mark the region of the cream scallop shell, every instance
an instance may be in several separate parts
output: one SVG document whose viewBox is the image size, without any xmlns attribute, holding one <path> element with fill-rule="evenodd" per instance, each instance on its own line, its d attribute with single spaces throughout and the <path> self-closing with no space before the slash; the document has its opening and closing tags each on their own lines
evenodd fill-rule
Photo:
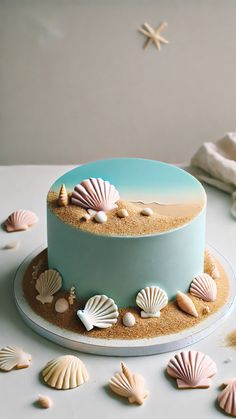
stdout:
<svg viewBox="0 0 236 419">
<path fill-rule="evenodd" d="M 78 357 L 71 355 L 64 355 L 66 356 L 61 356 L 56 359 L 49 361 L 44 368 L 42 372 L 43 379 L 49 386 L 57 389 L 61 389 L 65 390 L 74 388 L 79 386 L 87 382 L 89 378 L 87 370 L 84 364 Z"/>
<path fill-rule="evenodd" d="M 200 298 L 205 301 L 210 302 L 215 301 L 217 297 L 217 289 L 215 281 L 213 280 L 211 276 L 205 273 L 196 276 L 192 282 L 190 286 L 190 293 L 194 296 Z"/>
<path fill-rule="evenodd" d="M 7 232 L 11 232 L 27 230 L 28 228 L 32 226 L 38 222 L 38 218 L 34 212 L 30 211 L 21 209 L 16 211 L 9 215 L 9 216 L 5 222 L 5 227 L 7 231 Z"/>
<path fill-rule="evenodd" d="M 229 381 L 223 391 L 219 394 L 218 398 L 219 406 L 228 414 L 232 416 L 236 417 L 236 379 L 232 379 L 234 380 Z"/>
<path fill-rule="evenodd" d="M 215 375 L 217 371 L 216 364 L 212 361 L 210 357 L 200 352 L 194 351 L 184 351 L 175 355 L 169 362 L 167 367 L 167 371 L 168 375 L 172 377 L 177 379 L 177 384 L 179 389 L 196 388 L 206 388 L 210 386 L 211 382 L 210 378 Z"/>
<path fill-rule="evenodd" d="M 50 269 L 43 272 L 36 281 L 35 287 L 36 289 L 39 293 L 36 297 L 36 299 L 40 301 L 42 304 L 47 303 L 51 303 L 53 300 L 53 295 L 58 291 L 59 291 L 62 285 L 62 279 L 60 275 L 56 270 Z"/>
<path fill-rule="evenodd" d="M 97 211 L 103 211 L 105 212 L 117 208 L 116 202 L 120 199 L 119 194 L 115 187 L 108 182 L 100 178 L 91 178 L 83 181 L 79 184 L 75 186 L 73 193 L 72 192 L 71 202 L 76 205 L 82 207 L 86 209 L 91 209 Z"/>
<path fill-rule="evenodd" d="M 0 370 L 7 371 L 9 371 L 13 369 L 21 369 L 26 368 L 30 366 L 31 360 L 32 358 L 30 354 L 26 353 L 20 348 L 12 346 L 8 346 L 6 347 L 1 349 L 0 352 Z"/>
<path fill-rule="evenodd" d="M 87 302 L 83 310 L 78 310 L 77 313 L 78 316 L 83 323 L 88 332 L 95 327 L 102 328 L 106 328 L 110 327 L 117 322 L 117 319 L 119 314 L 118 309 L 116 305 L 113 300 L 108 297 L 104 295 L 97 295 L 90 298 Z"/>
<path fill-rule="evenodd" d="M 166 292 L 160 288 L 156 286 L 151 286 L 153 287 L 147 287 L 141 290 L 138 294 L 136 298 L 136 304 L 142 309 L 141 313 L 141 317 L 147 318 L 150 317 L 160 317 L 160 310 L 162 310 L 168 303 L 168 298 Z"/>
<path fill-rule="evenodd" d="M 146 398 L 148 397 L 149 393 L 145 387 L 143 377 L 138 374 L 133 374 L 124 363 L 121 363 L 121 368 L 122 372 L 116 374 L 111 378 L 109 382 L 109 386 L 113 392 L 123 397 L 126 397 L 130 403 L 136 403 L 142 405 Z"/>
</svg>

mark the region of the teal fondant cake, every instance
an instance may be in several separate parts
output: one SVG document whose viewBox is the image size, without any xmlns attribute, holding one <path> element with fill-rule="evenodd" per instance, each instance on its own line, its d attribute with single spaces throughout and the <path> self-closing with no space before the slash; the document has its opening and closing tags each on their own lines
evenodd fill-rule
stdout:
<svg viewBox="0 0 236 419">
<path fill-rule="evenodd" d="M 135 306 L 138 292 L 147 287 L 159 287 L 169 300 L 174 298 L 178 290 L 187 292 L 192 279 L 203 272 L 205 241 L 205 221 L 206 197 L 204 189 L 196 179 L 183 170 L 174 166 L 156 161 L 141 159 L 120 158 L 93 162 L 78 167 L 61 176 L 52 186 L 48 195 L 47 207 L 48 261 L 49 268 L 58 270 L 63 279 L 63 288 L 67 290 L 74 286 L 79 296 L 86 301 L 95 295 L 106 295 L 113 299 L 119 307 Z"/>
</svg>

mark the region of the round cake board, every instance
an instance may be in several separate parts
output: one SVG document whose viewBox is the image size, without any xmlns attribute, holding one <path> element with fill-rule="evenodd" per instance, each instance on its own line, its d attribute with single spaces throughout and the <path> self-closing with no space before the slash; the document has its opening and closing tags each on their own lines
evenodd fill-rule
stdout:
<svg viewBox="0 0 236 419">
<path fill-rule="evenodd" d="M 229 295 L 227 301 L 219 310 L 197 325 L 178 333 L 151 338 L 132 340 L 116 339 L 104 339 L 85 336 L 68 330 L 62 329 L 50 323 L 35 313 L 30 306 L 25 298 L 23 291 L 22 283 L 26 269 L 35 257 L 45 249 L 45 246 L 40 246 L 27 256 L 17 270 L 14 281 L 14 296 L 16 305 L 24 321 L 29 327 L 42 336 L 60 345 L 73 350 L 99 355 L 114 356 L 139 356 L 150 355 L 172 351 L 175 351 L 195 343 L 211 334 L 214 330 L 224 322 L 226 318 L 231 312 L 235 301 L 236 287 L 236 282 L 234 273 L 232 268 L 228 261 L 215 249 L 208 246 L 210 250 L 223 266 L 229 278 Z"/>
</svg>

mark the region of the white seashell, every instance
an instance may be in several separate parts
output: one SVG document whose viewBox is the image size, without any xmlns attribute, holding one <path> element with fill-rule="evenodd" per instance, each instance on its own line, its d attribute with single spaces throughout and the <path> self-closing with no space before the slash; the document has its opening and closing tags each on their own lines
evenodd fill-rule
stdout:
<svg viewBox="0 0 236 419">
<path fill-rule="evenodd" d="M 128 211 L 124 208 L 120 209 L 117 211 L 117 216 L 120 218 L 125 218 L 129 216 L 129 215 Z"/>
<path fill-rule="evenodd" d="M 127 398 L 130 403 L 136 403 L 142 405 L 146 398 L 148 397 L 149 393 L 145 387 L 143 377 L 138 374 L 134 374 L 128 369 L 124 363 L 121 363 L 121 368 L 122 372 L 116 374 L 111 378 L 109 382 L 109 386 L 113 392 L 123 397 Z"/>
<path fill-rule="evenodd" d="M 32 358 L 30 354 L 26 353 L 20 348 L 12 346 L 5 346 L 7 347 L 1 349 L 0 352 L 0 370 L 7 371 L 9 371 L 13 369 L 21 369 L 29 367 L 31 362 Z"/>
<path fill-rule="evenodd" d="M 36 281 L 35 287 L 36 289 L 39 293 L 36 297 L 36 299 L 40 301 L 42 304 L 47 303 L 51 303 L 53 300 L 53 295 L 58 291 L 59 291 L 62 285 L 62 279 L 60 275 L 56 270 L 50 269 L 43 272 Z"/>
<path fill-rule="evenodd" d="M 149 216 L 153 215 L 153 211 L 152 209 L 147 207 L 148 208 L 143 208 L 140 213 L 142 214 L 140 215 Z"/>
<path fill-rule="evenodd" d="M 119 314 L 118 309 L 116 305 L 113 300 L 104 295 L 97 295 L 90 298 L 87 302 L 83 310 L 78 310 L 77 313 L 78 316 L 83 323 L 88 332 L 95 327 L 102 328 L 106 328 L 110 327 L 117 322 L 117 319 Z"/>
<path fill-rule="evenodd" d="M 178 291 L 176 297 L 176 301 L 179 308 L 186 313 L 191 315 L 195 317 L 198 317 L 198 313 L 194 304 L 190 297 L 180 291 Z"/>
<path fill-rule="evenodd" d="M 98 223 L 105 223 L 107 220 L 107 216 L 105 212 L 104 211 L 100 211 L 96 213 L 94 217 L 94 220 Z"/>
<path fill-rule="evenodd" d="M 122 319 L 123 325 L 127 327 L 132 327 L 136 324 L 136 320 L 134 315 L 132 313 L 129 312 L 125 313 L 125 314 Z"/>
<path fill-rule="evenodd" d="M 27 230 L 28 228 L 32 226 L 38 222 L 38 218 L 34 212 L 30 211 L 21 209 L 14 212 L 9 216 L 5 222 L 5 227 L 7 231 L 7 232 L 11 232 Z"/>
<path fill-rule="evenodd" d="M 216 300 L 217 296 L 217 289 L 215 281 L 211 278 L 211 276 L 205 273 L 204 274 L 198 275 L 195 277 L 190 286 L 190 293 L 194 296 L 200 298 L 205 301 L 210 302 L 212 302 Z"/>
<path fill-rule="evenodd" d="M 42 408 L 47 409 L 52 407 L 53 403 L 51 399 L 47 396 L 39 395 L 39 396 L 37 400 L 37 405 L 41 407 Z"/>
<path fill-rule="evenodd" d="M 219 394 L 218 399 L 219 406 L 228 414 L 232 416 L 236 417 L 236 380 L 234 379 L 230 381 L 229 381 L 227 385 L 221 393 Z"/>
<path fill-rule="evenodd" d="M 119 194 L 115 187 L 109 182 L 99 178 L 91 178 L 83 181 L 78 185 L 76 185 L 72 194 L 71 202 L 76 205 L 82 207 L 86 209 L 91 209 L 97 211 L 108 211 L 113 209 L 117 207 L 116 202 L 120 199 Z"/>
<path fill-rule="evenodd" d="M 172 377 L 177 379 L 177 384 L 178 388 L 182 389 L 193 388 L 206 388 L 210 386 L 211 382 L 210 378 L 215 375 L 217 371 L 216 364 L 212 361 L 210 357 L 200 352 L 194 351 L 184 351 L 177 354 L 172 358 L 170 360 L 167 367 L 167 371 L 168 375 Z"/>
<path fill-rule="evenodd" d="M 166 292 L 160 288 L 156 286 L 151 286 L 153 287 L 147 287 L 141 290 L 138 294 L 136 298 L 136 304 L 142 309 L 141 313 L 141 317 L 147 318 L 150 317 L 160 317 L 160 310 L 162 310 L 168 303 L 168 298 Z"/>
<path fill-rule="evenodd" d="M 59 192 L 58 199 L 57 201 L 59 206 L 67 206 L 69 202 L 69 199 L 68 194 L 66 189 L 65 184 L 62 184 Z"/>
<path fill-rule="evenodd" d="M 84 364 L 78 357 L 71 355 L 64 355 L 66 356 L 61 356 L 56 359 L 49 361 L 43 369 L 42 374 L 44 381 L 51 387 L 58 389 L 64 389 L 62 390 L 71 389 L 77 387 L 87 382 L 89 378 L 87 370 Z"/>
<path fill-rule="evenodd" d="M 6 244 L 6 245 L 2 248 L 6 250 L 10 250 L 17 249 L 19 247 L 20 243 L 20 242 L 18 239 L 17 241 L 13 241 Z"/>
<path fill-rule="evenodd" d="M 64 298 L 60 298 L 56 301 L 55 306 L 55 311 L 58 313 L 64 313 L 69 310 L 69 302 Z"/>
</svg>

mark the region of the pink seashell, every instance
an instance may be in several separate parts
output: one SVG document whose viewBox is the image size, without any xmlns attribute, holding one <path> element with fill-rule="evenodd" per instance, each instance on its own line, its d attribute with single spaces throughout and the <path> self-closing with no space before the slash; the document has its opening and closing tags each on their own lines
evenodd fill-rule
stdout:
<svg viewBox="0 0 236 419">
<path fill-rule="evenodd" d="M 83 181 L 78 185 L 76 185 L 72 194 L 71 202 L 76 205 L 82 207 L 86 209 L 91 209 L 97 211 L 108 211 L 117 208 L 116 202 L 120 199 L 119 194 L 115 187 L 108 182 L 103 180 L 99 178 L 91 178 Z"/>
<path fill-rule="evenodd" d="M 190 293 L 194 296 L 200 298 L 205 301 L 210 302 L 215 301 L 217 297 L 217 289 L 215 281 L 213 280 L 211 276 L 205 273 L 204 274 L 198 275 L 195 277 L 191 284 L 190 289 Z"/>
<path fill-rule="evenodd" d="M 228 382 L 227 386 L 224 389 L 219 395 L 218 398 L 219 406 L 228 414 L 232 416 L 236 417 L 236 379 L 232 379 L 232 380 Z"/>
<path fill-rule="evenodd" d="M 206 388 L 210 386 L 211 382 L 210 378 L 215 375 L 217 371 L 216 364 L 212 361 L 210 357 L 200 352 L 194 351 L 184 351 L 175 355 L 169 362 L 167 367 L 167 371 L 168 375 L 172 377 L 177 379 L 177 384 L 179 389 L 196 388 Z"/>
<path fill-rule="evenodd" d="M 7 232 L 11 232 L 27 230 L 28 228 L 32 226 L 38 222 L 38 218 L 36 214 L 31 211 L 27 210 L 23 210 L 21 209 L 14 212 L 9 216 L 5 222 L 5 227 L 7 231 Z"/>
</svg>

